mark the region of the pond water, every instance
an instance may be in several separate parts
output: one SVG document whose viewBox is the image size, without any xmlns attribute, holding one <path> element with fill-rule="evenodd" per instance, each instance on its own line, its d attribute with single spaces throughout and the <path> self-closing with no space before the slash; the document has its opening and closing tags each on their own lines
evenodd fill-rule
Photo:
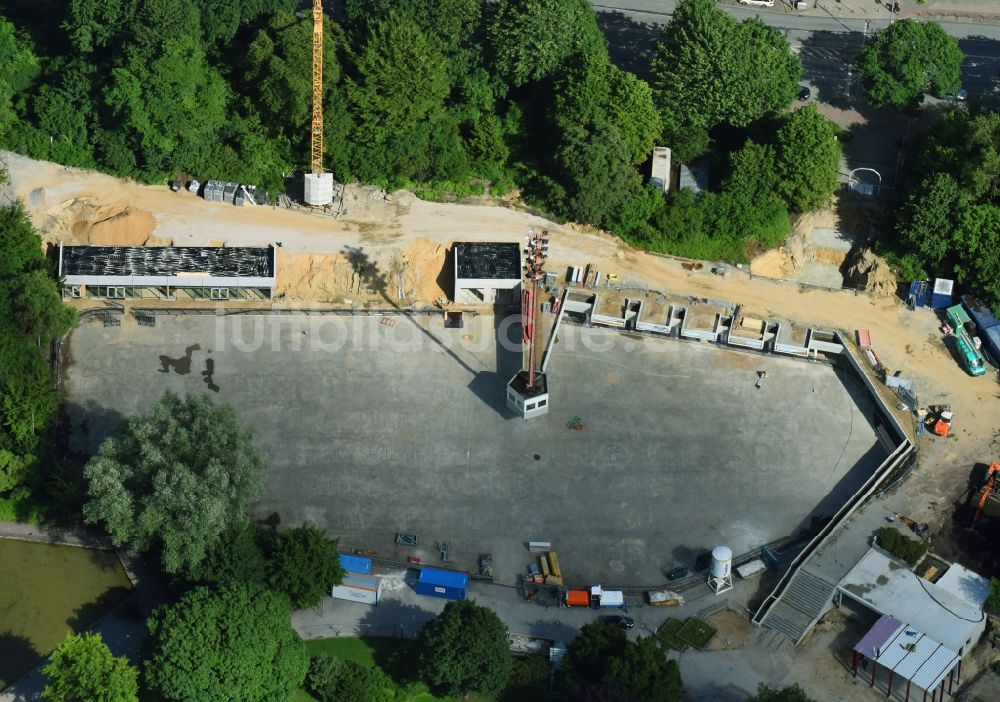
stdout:
<svg viewBox="0 0 1000 702">
<path fill-rule="evenodd" d="M 116 555 L 108 551 L 0 538 L 0 689 L 4 688 L 43 660 L 68 633 L 81 631 L 121 601 L 131 590 L 131 585 Z"/>
</svg>

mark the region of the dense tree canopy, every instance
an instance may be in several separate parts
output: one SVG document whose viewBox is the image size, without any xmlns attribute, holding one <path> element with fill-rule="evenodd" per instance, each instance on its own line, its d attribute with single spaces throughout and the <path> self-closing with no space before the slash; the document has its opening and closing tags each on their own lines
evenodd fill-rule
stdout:
<svg viewBox="0 0 1000 702">
<path fill-rule="evenodd" d="M 826 204 L 838 185 L 838 174 L 841 152 L 837 138 L 839 130 L 835 124 L 818 113 L 814 105 L 808 105 L 791 113 L 776 133 L 777 149 L 778 192 L 786 201 L 793 211 L 804 212 L 821 207 Z"/>
<path fill-rule="evenodd" d="M 39 459 L 39 436 L 48 427 L 58 405 L 58 399 L 46 355 L 51 342 L 71 328 L 76 314 L 62 303 L 50 264 L 43 254 L 41 240 L 34 230 L 22 205 L 16 203 L 0 207 L 0 290 L 0 496 L 24 484 Z"/>
<path fill-rule="evenodd" d="M 2 135 L 16 119 L 13 104 L 16 97 L 31 84 L 39 72 L 39 60 L 33 52 L 28 39 L 9 22 L 0 15 L 0 135 Z"/>
<path fill-rule="evenodd" d="M 512 667 L 512 658 L 506 642 L 506 627 L 492 610 L 467 600 L 450 601 L 439 616 L 425 625 L 420 634 L 420 649 L 418 665 L 421 677 L 431 688 L 452 695 L 462 695 L 475 692 L 485 695 L 495 695 L 506 686 Z"/>
<path fill-rule="evenodd" d="M 308 523 L 279 533 L 271 542 L 269 549 L 269 581 L 271 588 L 288 596 L 293 608 L 300 609 L 317 605 L 333 586 L 341 582 L 344 572 L 340 565 L 337 541 L 329 538 L 320 530 Z"/>
<path fill-rule="evenodd" d="M 138 671 L 123 657 L 115 657 L 104 643 L 99 634 L 85 633 L 81 635 L 71 635 L 56 647 L 43 671 L 49 682 L 42 692 L 42 699 L 46 702 L 138 702 Z"/>
<path fill-rule="evenodd" d="M 955 38 L 947 34 L 939 24 L 904 18 L 876 32 L 857 57 L 855 65 L 864 82 L 868 102 L 876 107 L 889 105 L 902 109 L 919 102 L 925 92 L 940 98 L 948 94 L 954 95 L 960 88 L 960 71 L 963 55 Z"/>
<path fill-rule="evenodd" d="M 606 52 L 604 37 L 597 26 L 592 6 L 584 0 L 500 0 L 495 6 L 493 20 L 489 23 L 488 34 L 495 69 L 513 88 L 551 76 L 573 53 L 589 54 Z"/>
<path fill-rule="evenodd" d="M 706 131 L 719 124 L 745 126 L 765 115 L 782 109 L 795 97 L 802 67 L 782 35 L 755 17 L 739 23 L 709 0 L 680 0 L 671 21 L 664 26 L 663 33 L 652 68 L 652 82 L 654 98 L 662 117 L 666 141 L 683 163 L 701 154 L 707 145 Z"/>
<path fill-rule="evenodd" d="M 264 462 L 253 443 L 251 433 L 240 426 L 231 407 L 216 405 L 208 395 L 188 395 L 184 400 L 169 392 L 146 415 L 133 415 L 123 425 L 120 436 L 107 439 L 85 468 L 89 498 L 83 512 L 88 523 L 102 523 L 118 545 L 128 542 L 141 551 L 159 547 L 164 568 L 169 574 L 195 568 L 226 528 L 245 519 L 244 510 L 259 488 Z"/>
<path fill-rule="evenodd" d="M 328 656 L 319 656 L 311 659 L 305 687 L 320 702 L 395 702 L 399 697 L 399 691 L 395 683 L 379 666 L 364 666 L 353 661 L 343 660 Z"/>
<path fill-rule="evenodd" d="M 708 0 L 683 0 L 664 31 L 649 83 L 612 63 L 592 6 L 582 0 L 348 0 L 324 20 L 324 165 L 339 180 L 361 180 L 389 188 L 408 187 L 422 197 L 449 198 L 519 191 L 525 202 L 553 215 L 607 228 L 633 242 L 676 253 L 744 259 L 747 253 L 787 234 L 787 208 L 800 209 L 822 200 L 814 195 L 826 182 L 815 169 L 781 157 L 811 147 L 801 130 L 794 143 L 762 142 L 760 155 L 782 168 L 773 196 L 734 187 L 743 175 L 713 179 L 710 193 L 693 204 L 685 198 L 657 198 L 643 183 L 652 146 L 670 146 L 675 164 L 708 152 L 713 141 L 736 144 L 763 133 L 760 120 L 772 120 L 793 100 L 801 68 L 782 35 L 755 19 L 739 23 Z M 13 57 L 0 71 L 0 124 L 7 113 L 10 127 L 0 131 L 0 144 L 33 156 L 151 181 L 188 176 L 248 182 L 278 190 L 310 164 L 311 17 L 293 0 L 69 0 L 54 31 L 52 18 L 27 19 L 25 28 L 0 25 L 0 57 Z M 726 146 L 711 154 L 725 176 Z M 705 223 L 685 233 L 677 225 L 693 218 Z M 736 225 L 721 222 L 732 212 L 741 214 Z"/>
<path fill-rule="evenodd" d="M 676 661 L 668 660 L 654 637 L 642 637 L 630 642 L 621 628 L 612 623 L 601 621 L 585 625 L 571 644 L 563 665 L 567 672 L 570 685 L 581 694 L 583 699 L 598 701 L 605 700 L 628 700 L 632 702 L 675 702 L 680 699 L 682 688 L 680 673 Z"/>
<path fill-rule="evenodd" d="M 901 262 L 905 276 L 914 277 L 925 274 L 954 278 L 966 289 L 995 309 L 1000 308 L 1000 115 L 995 113 L 971 114 L 963 110 L 948 112 L 912 149 L 913 161 L 899 193 L 894 240 L 888 241 L 889 251 Z"/>
<path fill-rule="evenodd" d="M 191 590 L 176 603 L 158 608 L 149 619 L 150 642 L 149 653 L 144 662 L 144 678 L 148 686 L 166 699 L 182 702 L 201 702 L 205 700 L 242 700 L 246 702 L 269 702 L 286 699 L 302 684 L 307 672 L 309 660 L 303 644 L 290 625 L 290 605 L 284 595 L 243 585 L 227 585 L 216 591 L 201 587 Z"/>
</svg>

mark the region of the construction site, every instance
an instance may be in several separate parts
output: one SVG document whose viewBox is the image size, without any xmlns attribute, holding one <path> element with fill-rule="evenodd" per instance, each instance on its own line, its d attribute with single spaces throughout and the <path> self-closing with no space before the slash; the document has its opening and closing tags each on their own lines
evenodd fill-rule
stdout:
<svg viewBox="0 0 1000 702">
<path fill-rule="evenodd" d="M 519 201 L 485 197 L 448 205 L 335 181 L 322 163 L 322 8 L 314 2 L 312 159 L 296 199 L 210 178 L 154 188 L 3 153 L 10 179 L 3 195 L 23 201 L 58 266 L 65 299 L 81 311 L 81 322 L 61 347 L 61 378 L 70 451 L 90 456 L 127 415 L 148 410 L 164 391 L 211 394 L 233 408 L 271 464 L 251 516 L 274 527 L 314 523 L 369 565 L 339 597 L 377 605 L 385 583 L 413 581 L 415 596 L 492 598 L 503 591 L 548 607 L 649 608 L 640 621 L 668 650 L 725 653 L 735 648 L 732 680 L 802 681 L 785 659 L 785 672 L 761 674 L 782 646 L 796 646 L 838 698 L 860 674 L 871 679 L 851 700 L 875 693 L 909 700 L 911 687 L 942 700 L 982 665 L 971 653 L 986 629 L 986 575 L 1000 571 L 992 549 L 1000 471 L 994 359 L 980 352 L 980 335 L 992 354 L 1000 326 L 990 312 L 953 296 L 949 281 L 921 282 L 902 305 L 893 273 L 870 249 L 872 211 L 846 201 L 801 217 L 786 244 L 743 265 L 682 260 L 632 249 L 605 232 L 530 216 Z M 911 564 L 892 554 L 886 524 L 897 525 L 927 553 Z M 693 687 L 728 700 L 707 671 Z M 686 682 L 701 676 L 695 659 L 684 667 Z M 564 625 L 539 619 L 531 633 Z M 618 615 L 618 624 L 631 630 L 636 620 Z"/>
<path fill-rule="evenodd" d="M 74 450 L 86 455 L 128 414 L 147 408 L 163 390 L 213 393 L 251 426 L 273 466 L 254 516 L 273 524 L 319 523 L 345 546 L 395 563 L 442 566 L 478 575 L 487 554 L 495 583 L 520 583 L 533 559 L 525 544 L 541 540 L 557 551 L 565 587 L 622 588 L 628 601 L 641 603 L 650 589 L 669 587 L 702 604 L 712 548 L 725 545 L 750 579 L 736 581 L 736 593 L 764 627 L 793 641 L 824 637 L 833 596 L 886 518 L 881 502 L 919 526 L 940 557 L 994 573 L 989 545 L 997 507 L 988 499 L 973 530 L 969 526 L 997 451 L 995 370 L 970 378 L 934 309 L 909 309 L 875 277 L 868 291 L 821 288 L 726 264 L 697 264 L 634 250 L 602 232 L 549 222 L 495 200 L 443 205 L 360 186 L 346 187 L 340 216 L 276 207 L 242 207 L 4 154 L 11 177 L 5 195 L 22 199 L 57 261 L 79 266 L 79 297 L 68 279 L 63 297 L 83 312 L 83 320 L 64 345 L 62 373 Z M 555 285 L 537 300 L 538 365 L 546 361 L 547 413 L 524 422 L 510 406 L 506 386 L 526 363 L 520 288 L 497 249 L 496 268 L 458 265 L 459 244 L 515 246 L 523 256 L 528 228 L 548 232 L 544 280 Z M 949 407 L 947 437 L 923 430 L 918 409 Z M 918 406 L 904 406 L 888 380 L 905 378 Z M 396 543 L 400 531 L 419 536 L 414 546 Z M 557 341 L 547 343 L 562 312 Z"/>
</svg>

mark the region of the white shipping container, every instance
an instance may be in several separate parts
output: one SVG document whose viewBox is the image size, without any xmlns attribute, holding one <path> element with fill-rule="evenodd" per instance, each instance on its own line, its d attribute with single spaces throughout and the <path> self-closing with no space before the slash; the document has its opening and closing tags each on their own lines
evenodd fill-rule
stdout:
<svg viewBox="0 0 1000 702">
<path fill-rule="evenodd" d="M 611 591 L 603 590 L 601 593 L 599 606 L 602 608 L 616 608 L 624 606 L 624 597 L 622 591 Z"/>
<path fill-rule="evenodd" d="M 358 573 L 347 573 L 341 584 L 331 589 L 331 597 L 371 605 L 377 605 L 380 598 L 381 586 L 381 578 L 377 576 L 366 575 Z"/>
</svg>

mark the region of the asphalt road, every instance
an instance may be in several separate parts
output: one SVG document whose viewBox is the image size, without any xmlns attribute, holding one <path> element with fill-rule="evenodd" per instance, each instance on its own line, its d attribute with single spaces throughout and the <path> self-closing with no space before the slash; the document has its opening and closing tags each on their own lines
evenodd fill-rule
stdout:
<svg viewBox="0 0 1000 702">
<path fill-rule="evenodd" d="M 887 19 L 872 19 L 805 16 L 763 12 L 731 6 L 721 6 L 739 20 L 757 15 L 766 23 L 782 31 L 802 60 L 805 80 L 817 88 L 823 100 L 837 95 L 847 98 L 857 95 L 857 82 L 848 73 L 851 60 L 872 33 L 889 25 Z M 669 20 L 676 3 L 671 0 L 619 0 L 613 5 L 592 3 L 598 14 L 598 22 L 608 39 L 613 57 L 621 65 L 640 74 L 647 74 L 650 61 L 654 54 L 661 25 Z M 966 57 L 963 67 L 963 87 L 972 95 L 981 95 L 995 91 L 999 82 L 996 76 L 1000 70 L 1000 26 L 968 23 L 941 23 L 943 29 L 959 39 L 959 45 Z"/>
</svg>

